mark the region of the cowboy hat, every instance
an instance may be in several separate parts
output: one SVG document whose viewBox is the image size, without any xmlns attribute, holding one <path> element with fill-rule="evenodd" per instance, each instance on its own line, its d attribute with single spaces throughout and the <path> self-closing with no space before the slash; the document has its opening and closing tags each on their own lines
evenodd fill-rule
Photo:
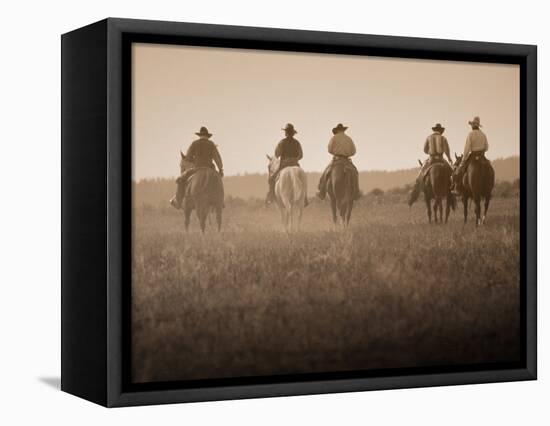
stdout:
<svg viewBox="0 0 550 426">
<path fill-rule="evenodd" d="M 336 126 L 336 127 L 332 129 L 333 134 L 335 134 L 340 131 L 344 131 L 348 129 L 348 127 L 342 125 L 344 124 L 340 123 Z"/>
<path fill-rule="evenodd" d="M 481 123 L 480 125 L 480 120 L 479 116 L 477 116 L 473 118 L 473 120 L 468 122 L 469 125 L 475 125 L 479 127 L 482 127 Z"/>
<path fill-rule="evenodd" d="M 208 137 L 208 138 L 212 136 L 211 132 L 210 134 L 207 128 L 203 126 L 203 127 L 200 128 L 200 131 L 195 133 L 198 136 L 204 136 Z"/>
<path fill-rule="evenodd" d="M 433 128 L 432 126 L 432 130 L 434 131 L 441 132 L 442 132 L 446 129 L 439 123 L 437 123 Z"/>
<path fill-rule="evenodd" d="M 292 132 L 294 134 L 298 133 L 297 132 L 294 128 L 293 124 L 289 123 L 287 123 L 285 127 L 281 129 L 284 130 L 286 132 Z"/>
</svg>

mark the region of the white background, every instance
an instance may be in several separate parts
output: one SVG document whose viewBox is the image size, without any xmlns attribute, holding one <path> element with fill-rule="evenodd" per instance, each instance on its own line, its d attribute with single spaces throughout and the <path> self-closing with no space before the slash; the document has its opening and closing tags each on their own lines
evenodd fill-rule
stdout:
<svg viewBox="0 0 550 426">
<path fill-rule="evenodd" d="M 546 77 L 550 74 L 548 14 L 542 1 L 487 2 L 463 0 L 454 2 L 432 1 L 336 1 L 330 2 L 268 1 L 131 1 L 4 1 L 1 6 L 0 97 L 0 219 L 0 333 L 0 424 L 160 424 L 164 422 L 194 424 L 332 424 L 343 423 L 448 425 L 481 424 L 549 424 L 550 381 L 548 367 L 549 342 L 547 288 L 549 270 L 544 263 L 550 235 L 548 223 L 543 220 L 549 216 L 548 185 L 550 174 L 544 166 L 550 154 L 547 143 L 550 108 Z M 539 44 L 539 263 L 539 381 L 531 382 L 390 391 L 118 409 L 108 410 L 56 390 L 60 369 L 60 34 L 109 16 L 394 35 Z"/>
</svg>

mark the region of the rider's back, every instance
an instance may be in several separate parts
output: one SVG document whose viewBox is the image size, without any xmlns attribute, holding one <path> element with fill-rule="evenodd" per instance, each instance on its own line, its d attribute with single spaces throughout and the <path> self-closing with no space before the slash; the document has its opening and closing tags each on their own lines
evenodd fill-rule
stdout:
<svg viewBox="0 0 550 426">
<path fill-rule="evenodd" d="M 214 143 L 210 139 L 202 139 L 195 140 L 191 145 L 188 150 L 188 155 L 189 159 L 193 162 L 196 167 L 211 167 L 216 155 L 217 149 Z"/>
<path fill-rule="evenodd" d="M 356 154 L 356 149 L 355 145 L 353 141 L 349 136 L 342 132 L 336 134 L 330 139 L 328 147 L 328 152 L 333 155 L 337 157 L 351 157 Z"/>
<path fill-rule="evenodd" d="M 474 129 L 468 134 L 467 138 L 464 151 L 464 159 L 471 153 L 478 152 L 485 152 L 489 149 L 487 138 L 485 134 L 479 129 Z"/>
<path fill-rule="evenodd" d="M 303 155 L 301 146 L 299 142 L 293 137 L 289 136 L 281 140 L 277 146 L 275 152 L 276 157 L 281 159 L 282 161 L 290 159 L 294 159 L 298 160 L 302 159 Z"/>
</svg>

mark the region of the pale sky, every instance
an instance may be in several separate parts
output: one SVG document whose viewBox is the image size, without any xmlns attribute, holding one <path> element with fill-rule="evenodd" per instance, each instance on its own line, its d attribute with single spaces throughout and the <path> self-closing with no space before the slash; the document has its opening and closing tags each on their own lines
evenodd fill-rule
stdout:
<svg viewBox="0 0 550 426">
<path fill-rule="evenodd" d="M 179 150 L 186 150 L 201 126 L 207 126 L 222 156 L 226 175 L 267 171 L 265 153 L 272 154 L 277 143 L 285 135 L 281 129 L 288 122 L 293 123 L 298 133 L 295 137 L 301 142 L 305 154 L 301 164 L 306 171 L 322 171 L 330 160 L 327 148 L 332 128 L 340 122 L 349 127 L 347 134 L 356 142 L 357 154 L 353 160 L 359 170 L 388 170 L 416 167 L 418 158 L 424 158 L 423 144 L 436 122 L 442 123 L 452 152 L 461 153 L 469 129 L 468 121 L 479 115 L 489 142 L 489 159 L 519 155 L 519 65 L 510 65 L 301 53 L 147 44 L 133 44 L 133 179 L 179 175 Z"/>
</svg>

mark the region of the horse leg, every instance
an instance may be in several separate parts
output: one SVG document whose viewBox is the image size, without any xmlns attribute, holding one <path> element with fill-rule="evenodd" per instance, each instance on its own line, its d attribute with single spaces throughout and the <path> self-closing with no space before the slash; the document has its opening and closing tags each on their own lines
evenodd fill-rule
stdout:
<svg viewBox="0 0 550 426">
<path fill-rule="evenodd" d="M 427 213 L 429 221 L 430 224 L 432 221 L 432 215 L 431 200 L 427 198 L 425 200 L 427 209 Z"/>
<path fill-rule="evenodd" d="M 346 203 L 339 205 L 339 210 L 342 223 L 343 227 L 345 228 L 347 224 L 346 223 Z"/>
<path fill-rule="evenodd" d="M 477 194 L 474 198 L 475 206 L 476 222 L 476 226 L 479 226 L 481 223 L 481 197 L 478 195 Z"/>
<path fill-rule="evenodd" d="M 331 196 L 330 199 L 331 203 L 331 207 L 333 219 L 334 226 L 335 225 L 337 224 L 337 214 L 336 201 L 335 197 Z"/>
<path fill-rule="evenodd" d="M 208 225 L 212 225 L 212 216 L 215 215 L 217 216 L 217 210 L 218 208 L 217 206 L 213 206 L 209 208 L 208 213 Z M 216 216 L 216 221 L 217 219 L 217 217 Z"/>
<path fill-rule="evenodd" d="M 294 213 L 294 210 L 292 204 L 289 206 L 288 213 L 288 224 L 287 231 L 289 234 L 293 232 Z"/>
<path fill-rule="evenodd" d="M 221 230 L 222 220 L 222 208 L 223 207 L 220 206 L 216 207 L 216 219 L 218 228 L 218 232 L 222 231 Z"/>
<path fill-rule="evenodd" d="M 279 209 L 281 217 L 281 221 L 286 232 L 286 210 L 284 206 L 285 205 L 279 205 Z"/>
<path fill-rule="evenodd" d="M 468 202 L 469 200 L 467 196 L 463 195 L 463 199 L 464 215 L 464 226 L 467 222 L 468 210 Z"/>
<path fill-rule="evenodd" d="M 185 225 L 185 227 L 186 233 L 189 229 L 189 227 L 192 210 L 189 206 L 186 205 L 184 209 Z"/>
<path fill-rule="evenodd" d="M 297 204 L 294 208 L 294 231 L 298 232 L 300 229 L 300 224 L 302 212 L 302 210 L 304 207 L 304 201 L 300 202 L 300 199 Z"/>
<path fill-rule="evenodd" d="M 448 222 L 448 219 L 450 214 L 451 206 L 452 201 L 451 200 L 448 196 L 446 199 L 445 220 L 445 224 L 449 223 Z"/>
<path fill-rule="evenodd" d="M 197 215 L 200 225 L 201 230 L 203 234 L 205 233 L 206 225 L 206 221 L 208 213 L 208 209 L 201 207 L 202 208 L 197 208 Z"/>
<path fill-rule="evenodd" d="M 291 232 L 298 232 L 300 227 L 300 222 L 302 211 L 304 207 L 304 200 L 298 200 L 295 202 L 297 203 L 292 205 L 291 210 Z"/>
<path fill-rule="evenodd" d="M 350 217 L 351 219 L 351 213 L 353 206 L 353 201 L 351 201 L 348 206 L 346 218 L 346 222 L 349 227 Z"/>
<path fill-rule="evenodd" d="M 491 195 L 489 195 L 485 198 L 484 213 L 482 219 L 482 224 L 486 223 L 485 222 L 487 213 L 491 199 Z"/>
<path fill-rule="evenodd" d="M 291 219 L 290 211 L 290 207 L 288 206 L 283 206 L 283 221 L 284 229 L 286 233 L 290 233 Z"/>
</svg>

